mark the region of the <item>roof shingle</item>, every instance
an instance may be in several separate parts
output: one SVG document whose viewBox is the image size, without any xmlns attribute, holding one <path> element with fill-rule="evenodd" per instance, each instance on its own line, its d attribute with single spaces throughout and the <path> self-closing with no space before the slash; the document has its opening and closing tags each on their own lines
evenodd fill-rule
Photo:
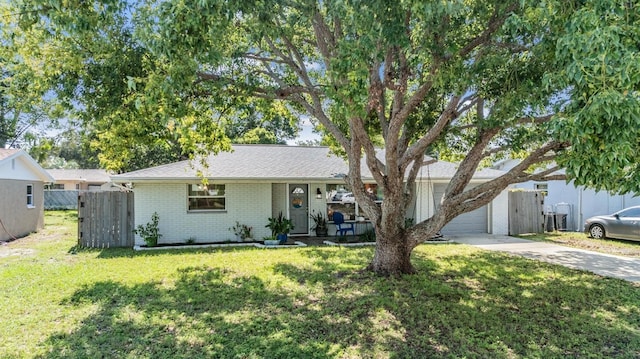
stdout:
<svg viewBox="0 0 640 359">
<path fill-rule="evenodd" d="M 198 170 L 202 171 L 207 178 L 219 180 L 291 180 L 296 179 L 319 180 L 323 181 L 338 178 L 348 172 L 348 166 L 345 160 L 331 154 L 328 147 L 314 147 L 275 145 L 233 145 L 233 152 L 222 152 L 216 155 L 209 156 L 206 160 L 207 168 L 203 168 L 198 161 L 182 161 L 112 176 L 112 181 L 122 183 L 140 181 L 199 180 Z M 452 163 L 439 161 L 426 167 L 421 174 L 424 179 L 428 176 L 433 179 L 450 179 L 455 173 L 457 166 Z M 474 178 L 495 178 L 504 172 L 490 169 L 483 169 L 475 173 Z M 362 175 L 364 179 L 373 179 L 367 167 L 362 165 Z"/>
<path fill-rule="evenodd" d="M 0 148 L 0 161 L 5 159 L 20 151 L 19 149 L 8 149 Z"/>
<path fill-rule="evenodd" d="M 100 169 L 47 169 L 46 171 L 57 181 L 73 181 L 75 180 L 88 182 L 105 183 L 109 182 L 110 180 L 109 174 L 104 170 Z"/>
</svg>

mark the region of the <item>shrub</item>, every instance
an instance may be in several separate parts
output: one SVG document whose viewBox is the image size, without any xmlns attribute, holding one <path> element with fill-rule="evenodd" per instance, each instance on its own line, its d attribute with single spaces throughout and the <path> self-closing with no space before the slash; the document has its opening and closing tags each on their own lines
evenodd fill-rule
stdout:
<svg viewBox="0 0 640 359">
<path fill-rule="evenodd" d="M 158 241 L 162 236 L 159 232 L 158 223 L 159 225 L 159 217 L 156 211 L 151 216 L 151 222 L 144 225 L 138 225 L 134 231 L 133 229 L 133 233 L 141 236 L 145 242 L 147 246 L 152 247 L 157 245 Z"/>
</svg>

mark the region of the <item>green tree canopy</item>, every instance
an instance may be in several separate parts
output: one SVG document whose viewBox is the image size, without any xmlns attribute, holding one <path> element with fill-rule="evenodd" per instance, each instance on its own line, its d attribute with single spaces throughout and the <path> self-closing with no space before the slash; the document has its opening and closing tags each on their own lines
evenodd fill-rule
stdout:
<svg viewBox="0 0 640 359">
<path fill-rule="evenodd" d="M 20 1 L 2 5 L 2 67 L 12 74 L 3 77 L 7 95 L 13 98 L 45 104 L 47 108 L 56 110 L 48 118 L 64 118 L 81 127 L 84 157 L 97 156 L 102 167 L 119 172 L 133 170 L 187 158 L 198 152 L 215 151 L 229 148 L 229 142 L 283 143 L 297 134 L 297 123 L 291 111 L 282 105 L 258 100 L 214 96 L 208 97 L 194 92 L 188 88 L 179 88 L 169 76 L 168 65 L 159 61 L 157 57 L 136 34 L 146 22 L 139 18 L 143 3 L 114 1 L 89 2 L 77 1 Z M 23 106 L 22 111 L 28 113 L 30 109 Z"/>
</svg>

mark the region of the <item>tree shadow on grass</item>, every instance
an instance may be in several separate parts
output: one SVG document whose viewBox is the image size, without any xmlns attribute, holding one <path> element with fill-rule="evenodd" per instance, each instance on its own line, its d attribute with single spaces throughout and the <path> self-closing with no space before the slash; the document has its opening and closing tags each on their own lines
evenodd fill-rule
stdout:
<svg viewBox="0 0 640 359">
<path fill-rule="evenodd" d="M 191 267 L 178 270 L 176 282 L 169 285 L 159 282 L 154 282 L 128 286 L 111 281 L 101 282 L 80 289 L 61 304 L 79 306 L 95 305 L 97 309 L 95 313 L 87 317 L 74 332 L 53 334 L 44 344 L 49 352 L 42 358 L 121 358 L 128 357 L 176 358 L 277 357 L 306 357 L 327 358 L 331 343 L 318 339 L 310 339 L 304 342 L 292 341 L 288 334 L 292 317 L 290 300 L 286 294 L 267 288 L 261 279 L 254 277 L 239 277 L 225 270 L 206 267 Z"/>
<path fill-rule="evenodd" d="M 354 318 L 354 328 L 361 328 L 358 341 L 362 350 L 374 356 L 380 351 L 404 358 L 447 357 L 484 357 L 499 358 L 522 357 L 603 357 L 640 358 L 640 289 L 626 282 L 597 276 L 548 264 L 491 252 L 479 252 L 469 255 L 453 255 L 437 260 L 418 252 L 413 261 L 419 271 L 418 275 L 395 278 L 380 278 L 366 272 L 351 272 L 322 282 L 325 292 L 332 293 L 322 305 L 326 313 L 340 313 Z M 314 274 L 308 270 L 281 263 L 277 271 L 302 283 L 307 283 Z M 322 263 L 319 272 L 335 270 L 335 265 Z"/>
<path fill-rule="evenodd" d="M 307 257 L 304 263 L 278 262 L 265 273 L 245 274 L 229 269 L 198 266 L 177 269 L 173 278 L 131 285 L 110 281 L 98 282 L 80 289 L 64 301 L 63 305 L 83 307 L 95 306 L 95 310 L 72 332 L 55 334 L 42 343 L 49 352 L 41 358 L 114 358 L 137 357 L 172 358 L 314 358 L 373 357 L 423 358 L 454 357 L 636 357 L 640 356 L 639 312 L 640 290 L 624 283 L 537 262 L 488 252 L 434 257 L 420 251 L 413 257 L 420 274 L 395 278 L 381 278 L 361 270 L 371 258 L 371 249 L 340 250 L 316 248 L 300 250 Z"/>
</svg>

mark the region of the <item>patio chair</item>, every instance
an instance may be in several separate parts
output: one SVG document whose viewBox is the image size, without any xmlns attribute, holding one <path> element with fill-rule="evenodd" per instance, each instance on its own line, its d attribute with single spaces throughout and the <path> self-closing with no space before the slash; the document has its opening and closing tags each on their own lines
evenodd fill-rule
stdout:
<svg viewBox="0 0 640 359">
<path fill-rule="evenodd" d="M 334 212 L 333 215 L 333 219 L 334 223 L 336 226 L 336 235 L 337 237 L 338 233 L 342 236 L 345 236 L 350 230 L 354 236 L 355 234 L 354 223 L 345 223 L 343 214 L 339 212 Z"/>
</svg>

